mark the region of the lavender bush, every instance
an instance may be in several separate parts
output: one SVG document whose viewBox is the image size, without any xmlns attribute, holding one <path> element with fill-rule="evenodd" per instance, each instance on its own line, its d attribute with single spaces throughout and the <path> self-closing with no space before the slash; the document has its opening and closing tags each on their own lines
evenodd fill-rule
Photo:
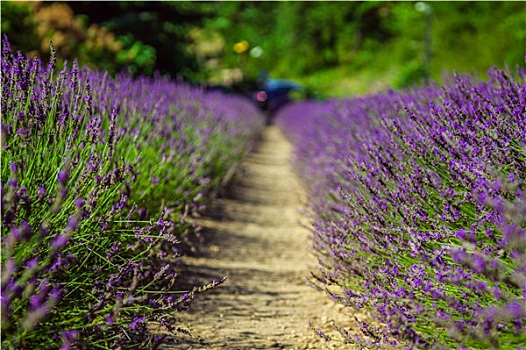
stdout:
<svg viewBox="0 0 526 350">
<path fill-rule="evenodd" d="M 161 77 L 133 79 L 123 74 L 114 78 L 105 73 L 78 67 L 56 69 L 54 53 L 49 64 L 13 52 L 5 37 L 2 43 L 2 153 L 1 194 L 2 216 L 1 342 L 4 349 L 36 348 L 46 349 L 95 348 L 154 348 L 163 341 L 163 331 L 152 331 L 152 324 L 160 325 L 170 333 L 185 332 L 177 324 L 176 312 L 187 309 L 195 294 L 217 286 L 222 280 L 188 290 L 179 290 L 174 286 L 180 277 L 176 262 L 182 251 L 179 242 L 196 231 L 191 219 L 214 197 L 218 188 L 232 177 L 240 160 L 263 125 L 264 120 L 250 103 L 231 97 L 211 94 Z"/>
<path fill-rule="evenodd" d="M 444 86 L 432 86 L 400 92 L 393 91 L 359 98 L 297 104 L 284 109 L 277 118 L 277 124 L 295 143 L 298 170 L 309 188 L 313 211 L 314 245 L 320 256 L 320 269 L 316 274 L 318 288 L 324 290 L 336 300 L 353 308 L 364 308 L 370 312 L 374 321 L 358 320 L 362 334 L 354 334 L 337 325 L 344 342 L 376 347 L 483 349 L 488 348 L 518 349 L 526 343 L 526 187 L 526 79 L 524 70 L 513 72 L 491 69 L 488 82 L 481 82 L 467 75 L 457 74 Z"/>
</svg>

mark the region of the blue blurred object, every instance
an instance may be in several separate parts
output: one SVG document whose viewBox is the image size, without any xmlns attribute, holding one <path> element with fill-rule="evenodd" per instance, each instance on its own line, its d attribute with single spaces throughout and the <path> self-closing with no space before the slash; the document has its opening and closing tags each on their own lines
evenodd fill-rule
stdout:
<svg viewBox="0 0 526 350">
<path fill-rule="evenodd" d="M 266 82 L 265 87 L 267 91 L 282 92 L 280 91 L 287 92 L 294 90 L 301 90 L 302 86 L 294 81 L 282 79 L 270 79 Z"/>
</svg>

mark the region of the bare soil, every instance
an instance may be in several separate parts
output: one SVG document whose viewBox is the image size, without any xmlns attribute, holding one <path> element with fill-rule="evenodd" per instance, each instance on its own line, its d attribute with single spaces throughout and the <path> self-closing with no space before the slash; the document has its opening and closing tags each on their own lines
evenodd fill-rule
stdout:
<svg viewBox="0 0 526 350">
<path fill-rule="evenodd" d="M 198 219 L 203 227 L 204 249 L 200 257 L 189 257 L 184 260 L 189 273 L 204 284 L 224 276 L 228 279 L 216 289 L 197 295 L 189 310 L 180 314 L 180 320 L 186 324 L 193 334 L 201 338 L 201 342 L 194 339 L 178 345 L 166 345 L 164 349 L 200 349 L 204 348 L 241 350 L 258 349 L 352 349 L 351 345 L 343 345 L 335 331 L 331 332 L 331 321 L 344 325 L 349 324 L 349 318 L 343 306 L 334 303 L 325 295 L 308 286 L 309 272 L 317 270 L 317 260 L 312 253 L 308 220 L 302 213 L 304 193 L 290 165 L 292 147 L 275 125 L 267 127 L 257 148 L 243 163 L 242 172 L 229 194 L 219 200 L 216 212 L 209 217 Z M 309 323 L 316 329 L 328 330 L 335 340 L 328 342 L 316 334 Z"/>
</svg>

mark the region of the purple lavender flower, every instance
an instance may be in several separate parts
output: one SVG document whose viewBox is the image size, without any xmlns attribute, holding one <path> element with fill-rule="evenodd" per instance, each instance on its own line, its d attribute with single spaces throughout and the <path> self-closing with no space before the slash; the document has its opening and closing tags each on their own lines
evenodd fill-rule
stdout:
<svg viewBox="0 0 526 350">
<path fill-rule="evenodd" d="M 62 249 L 67 243 L 69 240 L 69 238 L 67 236 L 63 235 L 57 235 L 59 236 L 54 237 L 51 244 L 54 250 L 58 251 Z"/>
<path fill-rule="evenodd" d="M 485 310 L 506 305 L 518 295 L 525 276 L 522 270 L 526 238 L 524 232 L 524 159 L 523 145 L 526 138 L 524 71 L 520 70 L 517 74 L 493 69 L 488 72 L 489 82 L 479 82 L 464 74 L 458 74 L 444 87 L 431 86 L 400 92 L 390 91 L 360 98 L 292 104 L 284 108 L 276 118 L 276 123 L 295 144 L 296 169 L 305 181 L 314 214 L 312 218 L 315 231 L 314 246 L 320 255 L 321 271 L 317 274 L 320 284 L 335 283 L 348 292 L 348 285 L 360 286 L 341 301 L 350 306 L 368 307 L 391 334 L 400 339 L 411 340 L 420 348 L 443 346 L 445 340 L 461 342 L 468 338 L 483 347 L 505 341 L 520 319 L 484 318 Z M 443 329 L 450 329 L 452 334 L 459 334 L 458 325 L 462 321 L 462 337 L 451 338 Z M 484 328 L 486 333 L 480 338 L 478 327 Z M 412 293 L 404 291 L 405 286 L 412 286 Z M 419 335 L 414 331 L 423 327 L 425 331 Z M 420 265 L 419 274 L 411 267 Z M 434 319 L 437 307 L 441 316 Z M 515 317 L 521 313 L 507 312 Z"/>
<path fill-rule="evenodd" d="M 57 179 L 60 184 L 65 184 L 68 180 L 68 173 L 64 171 L 59 172 Z"/>
<path fill-rule="evenodd" d="M 144 317 L 134 317 L 132 321 L 129 325 L 130 329 L 134 330 L 138 330 L 140 328 L 147 322 L 147 318 L 143 316 Z"/>
<path fill-rule="evenodd" d="M 265 120 L 249 101 L 231 96 L 211 95 L 200 89 L 160 77 L 134 79 L 124 73 L 111 78 L 107 72 L 92 71 L 75 63 L 68 69 L 68 64 L 57 74 L 53 47 L 50 65 L 43 65 L 39 59 L 28 59 L 21 53 L 12 53 L 5 38 L 2 47 L 2 122 L 2 174 L 7 174 L 2 181 L 2 250 L 7 253 L 6 263 L 2 278 L 2 300 L 6 339 L 13 347 L 39 345 L 44 341 L 51 347 L 61 347 L 57 325 L 63 326 L 62 348 L 77 347 L 80 337 L 69 335 L 67 329 L 80 329 L 81 339 L 92 346 L 141 347 L 152 339 L 146 327 L 141 327 L 132 338 L 113 336 L 125 333 L 121 317 L 115 317 L 120 306 L 115 304 L 116 294 L 126 290 L 129 294 L 118 298 L 141 317 L 154 315 L 166 308 L 185 310 L 193 298 L 183 300 L 154 298 L 156 310 L 147 305 L 150 294 L 173 289 L 175 281 L 180 275 L 162 268 L 175 251 L 180 254 L 184 250 L 178 247 L 182 233 L 193 235 L 196 229 L 189 219 L 213 199 L 220 186 L 230 180 L 242 157 L 250 149 Z M 53 281 L 53 286 L 42 287 L 37 281 Z M 101 316 L 102 309 L 112 323 L 111 328 Z"/>
</svg>

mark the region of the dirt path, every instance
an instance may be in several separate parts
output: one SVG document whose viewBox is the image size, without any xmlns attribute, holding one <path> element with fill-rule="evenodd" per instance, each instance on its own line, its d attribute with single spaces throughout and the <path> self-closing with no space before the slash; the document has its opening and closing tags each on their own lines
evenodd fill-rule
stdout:
<svg viewBox="0 0 526 350">
<path fill-rule="evenodd" d="M 269 126 L 264 132 L 262 140 L 257 149 L 244 163 L 244 174 L 234 186 L 234 191 L 219 203 L 222 212 L 201 221 L 207 241 L 203 257 L 185 259 L 188 269 L 205 283 L 227 275 L 226 283 L 211 291 L 198 295 L 191 306 L 190 311 L 181 314 L 181 319 L 188 324 L 192 331 L 199 335 L 209 344 L 209 348 L 238 350 L 279 348 L 284 349 L 350 349 L 333 342 L 327 343 L 308 326 L 310 320 L 316 328 L 330 329 L 329 323 L 333 320 L 345 325 L 344 309 L 305 284 L 310 270 L 317 269 L 315 257 L 309 253 L 310 248 L 309 231 L 300 224 L 307 224 L 307 220 L 301 217 L 301 188 L 290 167 L 291 146 L 275 126 Z M 178 345 L 176 349 L 199 349 L 204 347 L 196 342 L 191 345 Z"/>
</svg>

